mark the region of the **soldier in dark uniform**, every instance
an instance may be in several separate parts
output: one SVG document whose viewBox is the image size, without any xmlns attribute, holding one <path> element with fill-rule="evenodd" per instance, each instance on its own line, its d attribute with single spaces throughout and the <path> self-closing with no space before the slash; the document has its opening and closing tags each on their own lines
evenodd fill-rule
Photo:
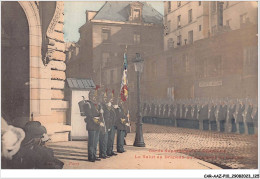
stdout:
<svg viewBox="0 0 260 179">
<path fill-rule="evenodd" d="M 169 116 L 169 104 L 165 104 L 164 109 L 163 116 L 164 118 L 168 118 Z"/>
<path fill-rule="evenodd" d="M 117 152 L 121 153 L 125 152 L 124 147 L 124 139 L 126 132 L 126 126 L 130 124 L 126 122 L 128 121 L 127 120 L 126 117 L 128 116 L 126 116 L 122 107 L 122 105 L 119 105 L 115 106 L 116 119 L 117 135 Z"/>
<path fill-rule="evenodd" d="M 253 109 L 252 114 L 251 116 L 253 121 L 254 127 L 254 133 L 257 134 L 258 132 L 258 108 L 257 103 L 253 105 Z"/>
<path fill-rule="evenodd" d="M 210 108 L 209 106 L 209 116 L 208 114 L 209 120 L 209 130 L 212 130 L 212 126 L 215 121 L 217 123 L 215 114 L 217 106 L 212 103 L 211 106 Z"/>
<path fill-rule="evenodd" d="M 146 114 L 144 115 L 149 116 L 150 116 L 150 112 L 151 112 L 150 108 L 150 104 L 148 103 L 147 105 Z"/>
<path fill-rule="evenodd" d="M 175 118 L 174 111 L 175 107 L 174 109 L 174 104 L 171 104 L 169 107 L 167 115 L 168 115 L 168 117 L 171 121 L 171 125 L 174 126 L 175 124 Z"/>
<path fill-rule="evenodd" d="M 198 120 L 198 107 L 196 103 L 193 108 L 194 108 L 193 111 L 193 118 L 194 120 Z"/>
<path fill-rule="evenodd" d="M 178 127 L 178 121 L 180 120 L 181 116 L 181 107 L 179 103 L 177 103 L 176 106 L 176 127 Z"/>
<path fill-rule="evenodd" d="M 250 127 L 253 126 L 252 115 L 253 107 L 251 103 L 250 101 L 250 103 L 246 105 L 245 111 L 243 116 L 244 120 L 244 122 L 246 130 L 246 134 L 249 134 Z"/>
<path fill-rule="evenodd" d="M 185 104 L 182 104 L 181 108 L 182 108 L 181 112 L 182 110 L 181 117 L 183 119 L 185 119 L 186 108 Z"/>
<path fill-rule="evenodd" d="M 228 118 L 227 113 L 228 108 L 227 104 L 223 103 L 220 105 L 219 106 L 217 120 L 218 121 L 221 123 L 226 123 L 227 121 L 227 116 Z"/>
<path fill-rule="evenodd" d="M 99 136 L 100 128 L 105 126 L 101 118 L 101 113 L 103 113 L 103 111 L 100 106 L 100 105 L 97 104 L 97 100 L 93 93 L 95 92 L 93 91 L 91 91 L 89 95 L 90 95 L 90 100 L 88 100 L 85 102 L 84 109 L 86 115 L 85 122 L 87 123 L 88 137 L 88 160 L 91 162 L 93 162 L 101 160 L 96 157 L 97 145 L 99 140 Z"/>
<path fill-rule="evenodd" d="M 108 103 L 107 102 L 106 110 L 108 110 L 104 112 L 104 116 L 105 118 L 109 118 L 108 133 L 108 137 L 107 150 L 107 154 L 108 156 L 112 156 L 114 155 L 116 156 L 117 154 L 113 152 L 113 147 L 115 135 L 116 129 L 116 115 L 114 107 L 112 106 L 113 100 L 113 96 L 110 96 L 110 99 Z"/>
<path fill-rule="evenodd" d="M 208 106 L 207 104 L 203 104 L 201 107 L 201 110 L 199 111 L 199 115 L 200 129 L 202 130 L 206 130 L 208 127 L 208 122 L 207 124 L 208 116 Z"/>
<path fill-rule="evenodd" d="M 103 113 L 101 113 L 101 118 L 105 119 L 104 120 L 104 128 L 100 128 L 104 130 L 100 130 L 99 137 L 99 158 L 107 159 L 107 151 L 108 135 L 108 131 L 112 130 L 111 129 L 112 119 L 110 119 L 110 113 L 108 109 L 107 98 L 106 93 L 100 95 L 100 99 L 101 103 L 100 106 L 103 111 Z"/>
<path fill-rule="evenodd" d="M 242 121 L 244 121 L 243 118 L 243 113 L 245 109 L 245 106 L 242 102 L 241 100 L 240 102 L 237 113 L 237 121 L 236 119 L 237 127 L 237 132 L 239 133 L 240 132 L 239 128 L 241 128 L 238 126 L 242 126 L 244 122 Z"/>
<path fill-rule="evenodd" d="M 192 113 L 192 108 L 191 104 L 188 104 L 186 111 L 187 111 L 186 114 L 186 119 L 192 120 L 190 119 L 192 119 L 192 115 L 191 111 Z"/>
<path fill-rule="evenodd" d="M 228 109 L 227 120 L 227 124 L 226 131 L 229 132 L 234 132 L 236 129 L 235 125 L 233 128 L 233 124 L 235 123 L 235 118 L 236 104 L 235 105 L 233 101 L 229 104 Z"/>
<path fill-rule="evenodd" d="M 147 107 L 147 103 L 145 101 L 142 106 L 142 116 L 145 116 L 146 115 Z"/>
</svg>

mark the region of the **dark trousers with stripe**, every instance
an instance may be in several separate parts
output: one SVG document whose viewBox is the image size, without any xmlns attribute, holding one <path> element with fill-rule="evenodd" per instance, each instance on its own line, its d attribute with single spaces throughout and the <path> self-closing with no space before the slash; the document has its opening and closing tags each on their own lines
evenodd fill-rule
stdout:
<svg viewBox="0 0 260 179">
<path fill-rule="evenodd" d="M 124 152 L 124 139 L 126 131 L 124 130 L 117 130 L 117 152 Z"/>
<path fill-rule="evenodd" d="M 89 129 L 88 134 L 88 160 L 95 160 L 96 158 L 97 145 L 99 138 L 99 131 L 90 131 Z"/>
<path fill-rule="evenodd" d="M 115 135 L 116 130 L 114 125 L 108 133 L 108 137 L 107 150 L 107 155 L 112 155 L 113 151 L 113 147 Z"/>
<path fill-rule="evenodd" d="M 100 133 L 99 140 L 99 157 L 106 157 L 107 155 L 107 149 L 108 133 L 106 132 L 104 133 Z"/>
</svg>

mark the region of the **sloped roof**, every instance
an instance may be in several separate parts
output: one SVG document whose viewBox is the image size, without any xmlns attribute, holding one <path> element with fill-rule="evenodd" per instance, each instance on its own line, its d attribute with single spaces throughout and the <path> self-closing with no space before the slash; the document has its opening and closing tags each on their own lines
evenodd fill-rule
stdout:
<svg viewBox="0 0 260 179">
<path fill-rule="evenodd" d="M 71 78 L 67 78 L 67 81 L 69 88 L 74 89 L 91 89 L 96 88 L 96 85 L 94 83 L 92 79 L 83 79 Z"/>
<path fill-rule="evenodd" d="M 121 22 L 127 22 L 129 18 L 130 13 L 129 8 L 131 2 L 127 2 L 121 1 L 122 2 L 112 1 L 114 2 L 109 1 L 104 4 L 104 5 L 98 12 L 93 19 L 96 20 L 107 20 Z M 162 24 L 163 22 L 163 16 L 156 10 L 148 4 L 145 2 L 139 2 L 143 4 L 142 15 L 142 19 L 144 23 Z"/>
</svg>

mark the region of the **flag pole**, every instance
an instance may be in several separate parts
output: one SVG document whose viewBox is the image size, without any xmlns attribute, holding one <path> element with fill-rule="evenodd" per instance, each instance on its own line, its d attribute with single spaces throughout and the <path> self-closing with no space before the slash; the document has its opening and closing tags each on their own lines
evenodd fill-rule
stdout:
<svg viewBox="0 0 260 179">
<path fill-rule="evenodd" d="M 120 89 L 118 94 L 117 101 L 117 106 L 119 103 L 119 96 L 121 95 L 121 91 L 122 85 L 121 87 L 122 82 L 122 78 L 121 80 Z M 127 51 L 127 45 L 126 45 L 124 54 L 123 53 L 123 58 L 125 53 L 126 55 Z M 123 67 L 124 65 L 125 59 L 124 61 L 123 59 Z M 124 68 L 123 71 L 122 72 L 124 72 Z M 123 74 L 124 73 L 122 73 L 122 74 Z"/>
</svg>

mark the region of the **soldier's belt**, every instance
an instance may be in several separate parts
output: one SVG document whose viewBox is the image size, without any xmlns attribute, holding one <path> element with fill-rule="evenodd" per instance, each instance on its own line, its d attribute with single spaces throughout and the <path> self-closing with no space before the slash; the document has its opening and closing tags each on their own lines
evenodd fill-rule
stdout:
<svg viewBox="0 0 260 179">
<path fill-rule="evenodd" d="M 100 123 L 100 120 L 99 122 L 100 118 L 98 117 L 94 117 L 93 120 L 95 123 Z"/>
<path fill-rule="evenodd" d="M 122 118 L 121 119 L 121 123 L 125 124 L 126 123 L 126 119 Z"/>
</svg>

